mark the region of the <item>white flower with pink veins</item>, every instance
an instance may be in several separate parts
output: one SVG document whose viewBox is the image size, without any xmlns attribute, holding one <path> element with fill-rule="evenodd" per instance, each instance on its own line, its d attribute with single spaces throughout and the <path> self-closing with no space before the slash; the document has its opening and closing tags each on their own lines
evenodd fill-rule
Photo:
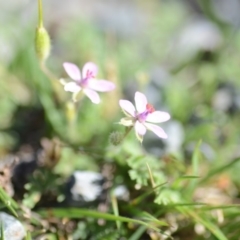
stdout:
<svg viewBox="0 0 240 240">
<path fill-rule="evenodd" d="M 163 138 L 167 138 L 167 135 L 162 128 L 157 125 L 150 123 L 159 123 L 167 121 L 170 119 L 170 115 L 166 112 L 159 111 L 155 111 L 154 107 L 150 104 L 147 101 L 147 99 L 145 95 L 139 92 L 135 92 L 135 101 L 136 109 L 134 106 L 130 101 L 126 100 L 119 100 L 119 104 L 123 111 L 127 117 L 123 118 L 120 120 L 120 124 L 129 127 L 133 126 L 135 130 L 136 135 L 139 141 L 141 142 L 143 141 L 143 137 L 145 134 L 147 130 L 149 130 L 156 134 L 158 137 Z"/>
<path fill-rule="evenodd" d="M 82 76 L 80 70 L 75 64 L 66 62 L 62 65 L 67 73 L 73 81 L 64 84 L 64 90 L 67 91 L 71 92 L 75 94 L 81 91 L 94 103 L 96 104 L 100 103 L 100 99 L 99 94 L 95 91 L 102 92 L 106 92 L 111 91 L 115 88 L 115 84 L 109 81 L 105 80 L 100 80 L 96 79 L 96 74 L 97 76 L 98 69 L 97 65 L 91 62 L 86 63 L 83 67 L 82 74 Z"/>
</svg>

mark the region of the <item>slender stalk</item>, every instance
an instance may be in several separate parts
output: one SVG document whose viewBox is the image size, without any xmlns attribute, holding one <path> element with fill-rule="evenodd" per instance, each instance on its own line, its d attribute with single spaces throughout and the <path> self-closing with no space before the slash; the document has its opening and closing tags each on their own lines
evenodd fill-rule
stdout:
<svg viewBox="0 0 240 240">
<path fill-rule="evenodd" d="M 153 188 L 155 188 L 156 185 L 153 178 L 152 172 L 148 163 L 146 163 L 148 170 L 149 174 L 152 187 Z"/>
<path fill-rule="evenodd" d="M 42 4 L 42 0 L 38 0 L 38 27 L 43 27 L 43 15 Z"/>
<path fill-rule="evenodd" d="M 47 77 L 51 80 L 55 80 L 54 81 L 58 80 L 58 79 L 47 67 L 44 62 L 41 62 L 40 65 L 41 70 L 42 70 Z"/>
</svg>

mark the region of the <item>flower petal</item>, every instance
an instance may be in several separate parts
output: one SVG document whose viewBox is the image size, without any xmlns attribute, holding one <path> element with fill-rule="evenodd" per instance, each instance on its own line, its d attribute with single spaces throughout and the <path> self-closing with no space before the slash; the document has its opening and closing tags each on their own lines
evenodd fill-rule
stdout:
<svg viewBox="0 0 240 240">
<path fill-rule="evenodd" d="M 135 102 L 136 108 L 139 114 L 140 113 L 141 113 L 145 111 L 146 110 L 147 100 L 146 96 L 143 94 L 139 92 L 136 92 L 135 95 Z"/>
<path fill-rule="evenodd" d="M 122 109 L 127 116 L 130 116 L 135 117 L 135 114 L 136 110 L 134 106 L 130 101 L 126 100 L 119 100 L 119 104 Z"/>
<path fill-rule="evenodd" d="M 167 121 L 170 119 L 170 115 L 166 112 L 158 111 L 154 111 L 153 113 L 149 113 L 146 119 L 146 121 L 154 123 L 159 123 Z"/>
<path fill-rule="evenodd" d="M 71 78 L 76 81 L 82 80 L 81 79 L 81 74 L 79 69 L 76 65 L 71 63 L 66 62 L 62 64 L 64 65 L 63 66 L 65 70 L 70 77 Z"/>
<path fill-rule="evenodd" d="M 70 83 L 66 83 L 64 86 L 64 90 L 66 91 L 75 93 L 80 91 L 81 89 L 82 88 L 78 85 L 77 84 L 76 82 L 68 82 Z"/>
<path fill-rule="evenodd" d="M 88 87 L 94 90 L 101 92 L 106 92 L 111 91 L 115 88 L 115 84 L 111 82 L 106 80 L 102 80 L 90 79 L 88 82 Z"/>
<path fill-rule="evenodd" d="M 122 118 L 119 123 L 119 124 L 129 127 L 129 126 L 133 126 L 134 124 L 134 122 L 132 117 L 124 117 L 126 118 Z"/>
<path fill-rule="evenodd" d="M 93 103 L 98 104 L 100 103 L 100 98 L 97 92 L 94 91 L 90 89 L 85 89 L 83 90 L 84 92 L 87 96 Z"/>
<path fill-rule="evenodd" d="M 84 79 L 85 77 L 86 79 L 87 73 L 88 71 L 92 73 L 92 77 L 96 77 L 98 70 L 98 69 L 97 65 L 91 62 L 87 62 L 83 67 L 82 75 Z"/>
<path fill-rule="evenodd" d="M 146 123 L 145 121 L 145 124 L 144 124 L 148 130 L 149 130 L 156 134 L 158 137 L 166 139 L 167 137 L 167 135 L 162 128 L 154 124 Z"/>
<path fill-rule="evenodd" d="M 138 121 L 137 120 L 134 126 L 136 135 L 139 141 L 142 142 L 143 138 L 143 136 L 144 136 L 146 132 L 146 128 L 143 124 Z"/>
</svg>

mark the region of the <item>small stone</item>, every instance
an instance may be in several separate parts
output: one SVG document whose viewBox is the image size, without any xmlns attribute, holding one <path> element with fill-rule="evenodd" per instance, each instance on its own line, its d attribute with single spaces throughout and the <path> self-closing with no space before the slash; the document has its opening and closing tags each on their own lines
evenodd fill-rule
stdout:
<svg viewBox="0 0 240 240">
<path fill-rule="evenodd" d="M 227 0 L 229 1 L 223 0 L 212 0 L 211 3 L 212 9 L 218 18 L 227 23 L 230 24 L 235 27 L 239 27 L 240 19 L 239 13 L 240 3 L 238 0 Z"/>
<path fill-rule="evenodd" d="M 130 196 L 129 190 L 125 187 L 127 186 L 121 185 L 120 185 L 116 187 L 113 191 L 114 196 L 118 199 L 120 200 L 127 201 L 129 200 Z"/>
<path fill-rule="evenodd" d="M 158 137 L 153 134 L 147 134 L 144 138 L 143 145 L 147 152 L 157 157 L 160 157 L 164 155 L 169 153 L 173 154 L 177 154 L 181 152 L 181 147 L 184 141 L 185 137 L 185 132 L 183 127 L 181 123 L 177 121 L 171 120 L 165 123 L 162 123 L 161 128 L 162 126 L 168 136 L 168 138 L 163 140 L 158 138 Z"/>
<path fill-rule="evenodd" d="M 223 111 L 225 112 L 229 110 L 227 109 L 230 109 L 233 103 L 233 99 L 232 94 L 228 89 L 219 89 L 215 94 L 213 98 L 213 107 L 217 110 Z"/>
<path fill-rule="evenodd" d="M 234 84 L 225 82 L 220 84 L 219 84 L 218 88 L 214 95 L 213 96 L 212 101 L 212 105 L 214 109 L 218 111 L 230 113 L 232 114 L 240 110 L 240 89 Z"/>
<path fill-rule="evenodd" d="M 4 238 L 7 240 L 22 240 L 24 237 L 26 233 L 24 228 L 20 221 L 19 221 L 14 217 L 10 215 L 3 212 L 0 212 L 0 223 L 2 224 L 3 228 Z"/>
<path fill-rule="evenodd" d="M 221 33 L 217 26 L 211 22 L 204 19 L 198 19 L 196 18 L 191 20 L 191 22 L 184 27 L 181 32 L 175 43 L 174 41 L 173 54 L 180 60 L 188 60 L 195 56 L 199 52 L 205 51 L 212 52 L 216 50 L 221 46 L 223 41 Z"/>
<path fill-rule="evenodd" d="M 169 121 L 169 122 L 165 124 L 164 128 L 168 136 L 168 137 L 165 142 L 166 142 L 166 152 L 169 153 L 178 153 L 181 151 L 181 147 L 184 141 L 185 137 L 185 132 L 183 127 L 181 123 L 177 121 Z"/>
<path fill-rule="evenodd" d="M 101 197 L 104 191 L 103 187 L 105 180 L 105 178 L 100 173 L 88 171 L 75 171 L 70 178 L 68 183 L 67 184 L 67 202 L 71 205 L 84 205 L 84 204 L 93 202 L 101 199 Z"/>
</svg>

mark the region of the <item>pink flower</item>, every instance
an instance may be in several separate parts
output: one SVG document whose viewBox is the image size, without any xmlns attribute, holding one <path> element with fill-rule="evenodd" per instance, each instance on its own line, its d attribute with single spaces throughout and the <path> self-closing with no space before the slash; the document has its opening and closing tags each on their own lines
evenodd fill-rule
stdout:
<svg viewBox="0 0 240 240">
<path fill-rule="evenodd" d="M 78 93 L 82 90 L 85 95 L 94 103 L 96 104 L 100 103 L 100 98 L 97 92 L 95 91 L 104 92 L 112 91 L 115 87 L 114 83 L 111 82 L 106 80 L 98 80 L 95 78 L 97 74 L 98 70 L 98 69 L 97 65 L 91 62 L 86 63 L 83 67 L 82 74 L 81 76 L 81 73 L 79 69 L 76 65 L 71 63 L 66 62 L 62 65 L 67 73 L 73 81 L 65 84 L 64 86 L 64 90 L 67 91 L 74 93 Z"/>
<path fill-rule="evenodd" d="M 142 141 L 147 129 L 155 133 L 158 137 L 163 138 L 167 138 L 167 134 L 165 133 L 163 129 L 156 125 L 151 123 L 159 123 L 164 122 L 170 119 L 170 115 L 166 112 L 159 111 L 155 111 L 155 110 L 152 105 L 147 102 L 147 99 L 145 95 L 139 92 L 135 92 L 135 101 L 136 109 L 134 106 L 130 101 L 126 100 L 120 100 L 119 103 L 120 106 L 127 117 L 123 118 L 120 120 L 120 124 L 121 124 L 128 127 L 133 126 L 134 126 L 135 132 L 138 139 L 138 140 L 142 142 Z"/>
</svg>

